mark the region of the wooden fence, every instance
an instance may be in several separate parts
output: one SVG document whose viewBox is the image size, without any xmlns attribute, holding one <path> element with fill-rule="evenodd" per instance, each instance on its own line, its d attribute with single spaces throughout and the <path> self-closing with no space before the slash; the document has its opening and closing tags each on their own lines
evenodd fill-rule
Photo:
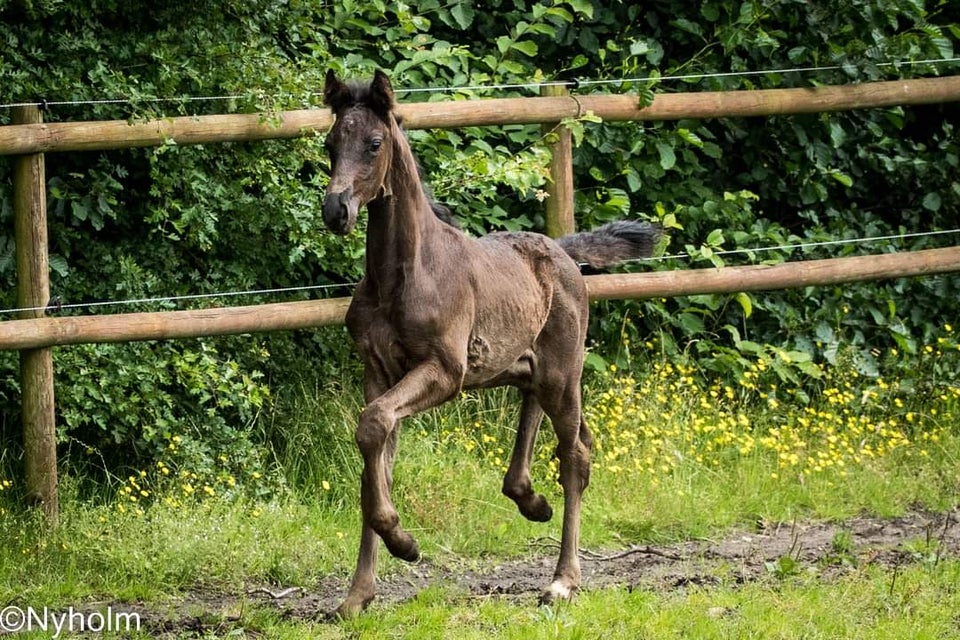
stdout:
<svg viewBox="0 0 960 640">
<path fill-rule="evenodd" d="M 20 349 L 26 493 L 42 506 L 51 523 L 58 518 L 52 346 L 80 343 L 167 339 L 295 329 L 342 323 L 349 298 L 188 311 L 49 318 L 41 311 L 21 312 L 21 318 L 0 323 L 0 349 Z M 37 107 L 19 107 L 14 114 L 14 123 L 0 128 L 0 155 L 15 156 L 14 191 L 19 308 L 43 308 L 49 300 L 44 154 L 150 146 L 294 138 L 326 130 L 333 122 L 329 109 L 288 111 L 268 120 L 258 115 L 221 115 L 167 118 L 145 122 L 122 121 L 43 123 Z M 591 113 L 607 121 L 630 121 L 783 115 L 960 101 L 960 76 L 810 88 L 660 95 L 647 107 L 630 95 L 569 96 L 562 88 L 546 87 L 542 97 L 401 104 L 406 128 L 447 128 L 517 124 L 537 124 L 551 128 L 564 119 Z M 592 299 L 639 298 L 785 288 L 960 271 L 960 246 L 916 252 L 757 266 L 643 274 L 588 276 L 587 285 Z M 553 147 L 552 180 L 546 224 L 554 236 L 573 231 L 572 149 L 562 129 Z"/>
</svg>

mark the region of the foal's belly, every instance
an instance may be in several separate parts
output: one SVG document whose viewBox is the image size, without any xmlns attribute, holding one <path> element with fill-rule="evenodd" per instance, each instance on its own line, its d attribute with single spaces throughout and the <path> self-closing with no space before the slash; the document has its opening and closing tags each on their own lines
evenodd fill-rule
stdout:
<svg viewBox="0 0 960 640">
<path fill-rule="evenodd" d="M 496 386 L 502 384 L 516 384 L 512 381 L 529 379 L 535 362 L 535 345 L 543 324 L 543 311 L 537 304 L 519 305 L 512 313 L 486 318 L 477 318 L 467 341 L 464 381 L 464 387 Z"/>
<path fill-rule="evenodd" d="M 527 349 L 519 356 L 509 360 L 505 358 L 497 361 L 485 360 L 480 361 L 472 360 L 468 352 L 467 370 L 464 378 L 463 387 L 467 389 L 507 385 L 524 386 L 531 380 L 536 359 L 532 349 Z"/>
</svg>

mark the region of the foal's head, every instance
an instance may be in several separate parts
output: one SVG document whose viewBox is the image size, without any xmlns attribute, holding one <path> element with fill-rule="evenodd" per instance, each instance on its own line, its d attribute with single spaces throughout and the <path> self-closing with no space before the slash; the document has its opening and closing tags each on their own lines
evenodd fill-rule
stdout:
<svg viewBox="0 0 960 640">
<path fill-rule="evenodd" d="M 382 194 L 385 189 L 384 181 L 391 163 L 393 151 L 393 137 L 398 130 L 393 112 L 394 94 L 389 79 L 379 69 L 370 83 L 344 83 L 332 70 L 327 73 L 324 91 L 324 102 L 331 107 L 336 117 L 335 122 L 327 136 L 326 143 L 331 163 L 331 173 L 323 208 L 324 222 L 330 230 L 339 234 L 349 233 L 354 227 L 359 209 Z"/>
</svg>

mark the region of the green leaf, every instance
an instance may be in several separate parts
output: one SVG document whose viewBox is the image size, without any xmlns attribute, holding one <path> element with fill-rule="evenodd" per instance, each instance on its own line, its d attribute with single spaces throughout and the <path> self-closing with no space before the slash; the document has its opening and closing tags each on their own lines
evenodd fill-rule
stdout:
<svg viewBox="0 0 960 640">
<path fill-rule="evenodd" d="M 663 142 L 658 142 L 657 147 L 660 158 L 660 165 L 664 170 L 668 170 L 674 167 L 676 163 L 676 158 L 674 150 L 672 146 Z"/>
<path fill-rule="evenodd" d="M 753 341 L 747 340 L 741 340 L 737 346 L 742 352 L 755 354 L 759 354 L 763 352 L 763 347 L 759 344 Z"/>
<path fill-rule="evenodd" d="M 807 362 L 811 361 L 811 355 L 807 352 L 795 350 L 791 350 L 779 353 L 784 362 L 793 363 Z"/>
<path fill-rule="evenodd" d="M 751 298 L 748 294 L 744 292 L 740 292 L 735 295 L 735 299 L 740 305 L 743 310 L 745 318 L 750 318 L 752 314 L 752 302 Z"/>
<path fill-rule="evenodd" d="M 829 123 L 829 133 L 831 141 L 834 147 L 838 148 L 843 145 L 847 138 L 847 135 L 841 124 L 835 120 L 831 120 Z"/>
<path fill-rule="evenodd" d="M 474 10 L 469 2 L 461 2 L 453 7 L 451 10 L 451 14 L 454 18 L 461 29 L 467 29 L 473 22 L 475 15 Z"/>
<path fill-rule="evenodd" d="M 677 133 L 684 141 L 696 147 L 701 148 L 704 144 L 701 138 L 695 133 L 685 128 L 678 128 Z"/>
<path fill-rule="evenodd" d="M 719 159 L 723 156 L 722 150 L 718 144 L 708 141 L 703 143 L 702 150 L 705 155 L 711 158 L 715 159 Z"/>
<path fill-rule="evenodd" d="M 629 47 L 629 51 L 631 56 L 639 56 L 647 54 L 650 50 L 650 46 L 646 41 L 642 40 L 634 40 Z"/>
<path fill-rule="evenodd" d="M 618 211 L 621 216 L 624 216 L 630 213 L 631 203 L 628 195 L 624 190 L 612 188 L 608 190 L 608 197 L 604 204 L 608 207 L 612 208 Z"/>
<path fill-rule="evenodd" d="M 676 217 L 675 213 L 667 213 L 662 216 L 660 220 L 661 226 L 665 229 L 672 229 L 683 230 L 683 226 L 679 223 Z"/>
<path fill-rule="evenodd" d="M 841 171 L 835 170 L 831 170 L 829 173 L 830 177 L 843 185 L 847 187 L 853 187 L 853 179 L 849 176 Z"/>
<path fill-rule="evenodd" d="M 69 269 L 67 261 L 63 256 L 55 254 L 51 254 L 48 259 L 49 268 L 62 277 L 66 277 L 69 273 Z"/>
<path fill-rule="evenodd" d="M 941 36 L 936 36 L 931 38 L 931 42 L 937 47 L 938 51 L 943 59 L 952 59 L 954 56 L 954 50 L 952 42 L 948 38 Z"/>
<path fill-rule="evenodd" d="M 815 336 L 821 343 L 828 344 L 834 342 L 834 331 L 829 325 L 824 322 L 819 322 L 815 328 Z"/>
<path fill-rule="evenodd" d="M 609 366 L 605 359 L 595 352 L 591 351 L 591 352 L 586 353 L 584 360 L 584 366 L 592 371 L 599 372 L 606 371 Z"/>
<path fill-rule="evenodd" d="M 546 9 L 544 14 L 560 18 L 563 22 L 570 23 L 574 22 L 574 15 L 569 11 L 559 6 L 555 6 Z M 537 8 L 543 5 L 534 5 L 534 16 L 537 17 L 541 10 Z"/>
<path fill-rule="evenodd" d="M 940 195 L 935 192 L 929 192 L 923 199 L 922 204 L 924 208 L 935 213 L 940 210 L 942 201 Z"/>
<path fill-rule="evenodd" d="M 806 60 L 807 51 L 808 51 L 807 47 L 803 46 L 798 46 L 790 49 L 787 53 L 788 58 L 791 62 L 795 64 L 799 64 L 805 60 Z"/>
<path fill-rule="evenodd" d="M 74 218 L 78 221 L 86 221 L 89 215 L 89 210 L 87 206 L 83 201 L 76 201 L 71 202 L 71 211 Z"/>
<path fill-rule="evenodd" d="M 498 65 L 497 69 L 498 73 L 519 75 L 525 73 L 526 70 L 524 66 L 519 62 L 511 60 L 504 60 Z"/>
<path fill-rule="evenodd" d="M 575 12 L 582 14 L 588 18 L 592 18 L 594 8 L 593 3 L 589 0 L 567 0 L 566 4 L 567 4 L 573 8 Z"/>
<path fill-rule="evenodd" d="M 811 361 L 803 361 L 796 364 L 796 367 L 803 373 L 813 378 L 818 379 L 822 377 L 823 373 L 820 367 L 815 363 Z"/>
<path fill-rule="evenodd" d="M 538 52 L 538 46 L 532 41 L 519 41 L 512 44 L 511 48 L 520 52 L 530 57 L 536 56 Z"/>
<path fill-rule="evenodd" d="M 708 236 L 706 240 L 706 245 L 713 247 L 720 247 L 724 242 L 725 240 L 722 229 L 714 229 Z"/>
<path fill-rule="evenodd" d="M 670 22 L 670 24 L 682 30 L 697 36 L 703 36 L 703 31 L 699 24 L 690 20 L 684 18 L 680 18 Z"/>
<path fill-rule="evenodd" d="M 686 312 L 680 314 L 678 318 L 678 323 L 685 333 L 689 335 L 703 332 L 705 328 L 702 318 L 696 314 Z"/>
</svg>

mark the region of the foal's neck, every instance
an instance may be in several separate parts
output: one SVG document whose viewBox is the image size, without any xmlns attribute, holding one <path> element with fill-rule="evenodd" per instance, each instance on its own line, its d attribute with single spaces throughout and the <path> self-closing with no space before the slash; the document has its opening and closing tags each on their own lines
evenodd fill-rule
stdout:
<svg viewBox="0 0 960 640">
<path fill-rule="evenodd" d="M 366 246 L 366 276 L 375 286 L 381 297 L 387 297 L 402 286 L 405 280 L 411 276 L 423 254 L 424 244 L 432 241 L 436 225 L 443 224 L 436 219 L 421 183 L 415 159 L 400 126 L 394 125 L 391 130 L 392 146 L 391 165 L 388 169 L 381 195 L 368 204 L 369 219 Z"/>
</svg>

